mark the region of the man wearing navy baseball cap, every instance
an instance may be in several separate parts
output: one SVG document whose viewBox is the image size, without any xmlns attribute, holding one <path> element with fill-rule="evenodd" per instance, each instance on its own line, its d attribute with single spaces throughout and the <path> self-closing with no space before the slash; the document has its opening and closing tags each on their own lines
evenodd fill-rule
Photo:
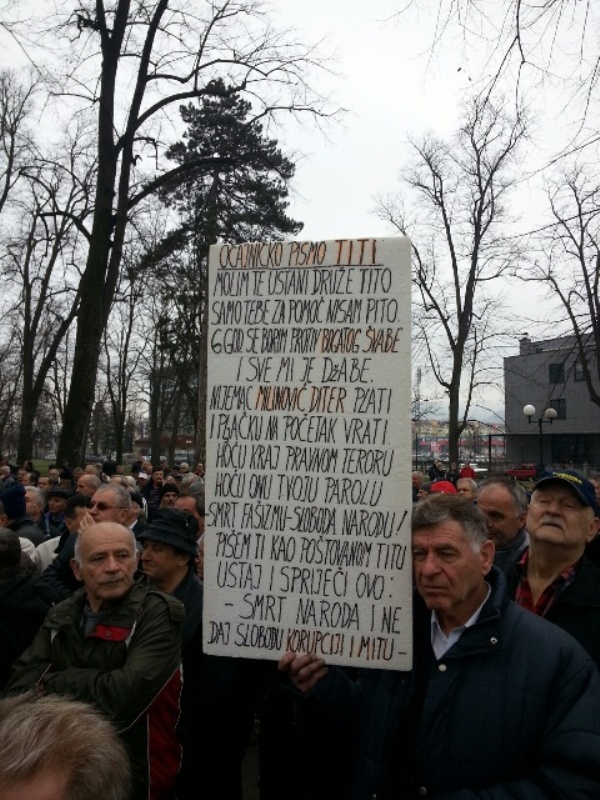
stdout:
<svg viewBox="0 0 600 800">
<path fill-rule="evenodd" d="M 552 470 L 543 473 L 534 488 L 526 519 L 526 526 L 530 539 L 529 547 L 508 577 L 512 595 L 518 604 L 556 624 L 572 635 L 600 666 L 600 569 L 584 556 L 585 545 L 596 535 L 600 514 L 593 484 L 579 473 L 571 470 Z"/>
</svg>

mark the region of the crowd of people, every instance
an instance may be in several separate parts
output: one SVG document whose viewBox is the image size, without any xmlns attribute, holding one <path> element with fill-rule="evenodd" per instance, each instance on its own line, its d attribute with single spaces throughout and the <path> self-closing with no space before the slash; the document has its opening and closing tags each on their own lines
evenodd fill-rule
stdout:
<svg viewBox="0 0 600 800">
<path fill-rule="evenodd" d="M 274 664 L 204 655 L 202 648 L 204 500 L 204 469 L 201 463 L 192 471 L 186 462 L 173 469 L 143 461 L 133 465 L 129 476 L 119 464 L 90 464 L 78 469 L 49 467 L 46 475 L 36 475 L 29 463 L 17 470 L 4 463 L 0 467 L 0 622 L 0 687 L 9 699 L 0 702 L 0 728 L 8 728 L 28 714 L 31 724 L 45 719 L 46 709 L 65 716 L 64 742 L 35 757 L 21 738 L 18 745 L 23 767 L 19 769 L 16 743 L 11 764 L 0 759 L 0 798 L 69 800 L 76 798 L 123 800 L 198 798 L 200 775 L 217 769 L 224 797 L 241 798 L 241 761 L 249 741 L 260 702 L 277 670 Z M 109 721 L 118 738 L 109 746 L 117 764 L 124 745 L 128 768 L 115 774 L 107 754 L 107 775 L 91 784 L 88 793 L 74 792 L 81 779 L 69 760 L 56 757 L 61 746 L 68 746 L 72 716 L 68 703 L 45 706 L 38 701 L 55 695 L 92 706 L 91 712 Z M 86 753 L 83 741 L 77 752 Z"/>
<path fill-rule="evenodd" d="M 414 568 L 413 667 L 410 672 L 334 668 L 313 654 L 285 653 L 278 662 L 209 656 L 202 652 L 204 493 L 203 466 L 170 468 L 139 461 L 129 475 L 116 464 L 56 469 L 37 476 L 28 463 L 18 470 L 0 463 L 0 688 L 5 698 L 0 701 L 0 797 L 4 800 L 143 800 L 186 800 L 200 797 L 209 783 L 222 798 L 242 799 L 241 764 L 258 717 L 260 721 L 260 800 L 363 800 L 429 797 L 446 800 L 600 800 L 600 568 L 597 563 L 600 523 L 600 486 L 569 468 L 544 472 L 530 493 L 510 477 L 489 477 L 477 484 L 475 471 L 434 464 L 427 491 L 423 473 L 413 472 L 412 552 Z M 104 770 L 98 765 L 97 748 L 102 746 Z"/>
</svg>

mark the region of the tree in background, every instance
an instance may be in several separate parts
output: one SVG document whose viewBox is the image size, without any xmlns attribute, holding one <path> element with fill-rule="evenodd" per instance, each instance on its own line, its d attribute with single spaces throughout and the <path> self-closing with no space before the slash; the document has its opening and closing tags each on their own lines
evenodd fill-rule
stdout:
<svg viewBox="0 0 600 800">
<path fill-rule="evenodd" d="M 287 216 L 289 183 L 296 167 L 281 151 L 276 140 L 268 137 L 260 120 L 253 118 L 252 106 L 222 81 L 214 81 L 212 95 L 202 98 L 199 103 L 180 107 L 181 116 L 187 127 L 184 139 L 168 149 L 167 156 L 182 168 L 189 166 L 180 178 L 166 185 L 161 193 L 163 202 L 178 212 L 180 221 L 151 256 L 161 260 L 162 266 L 156 271 L 158 292 L 163 301 L 163 330 L 161 348 L 168 353 L 170 381 L 176 380 L 178 398 L 185 400 L 188 415 L 194 420 L 198 455 L 204 454 L 207 350 L 207 317 L 205 310 L 207 291 L 207 260 L 209 247 L 218 241 L 235 242 L 281 238 L 296 235 L 303 225 Z M 212 157 L 215 162 L 211 171 L 193 166 L 198 163 L 204 163 Z"/>
<path fill-rule="evenodd" d="M 35 149 L 29 126 L 29 120 L 33 98 L 37 87 L 34 82 L 23 83 L 15 71 L 3 69 L 0 73 L 0 215 L 4 210 L 10 195 L 21 175 L 22 168 L 29 166 L 34 158 Z"/>
<path fill-rule="evenodd" d="M 494 280 L 504 275 L 514 273 L 518 250 L 506 233 L 508 195 L 514 187 L 513 165 L 526 129 L 522 118 L 514 119 L 494 107 L 488 99 L 476 98 L 466 108 L 466 117 L 454 141 L 449 143 L 428 135 L 421 144 L 414 144 L 415 161 L 405 174 L 405 180 L 415 199 L 413 213 L 410 218 L 405 211 L 408 201 L 389 200 L 380 202 L 379 213 L 401 233 L 412 238 L 414 299 L 413 318 L 418 344 L 430 364 L 433 375 L 448 397 L 449 460 L 459 462 L 459 438 L 467 423 L 473 398 L 490 382 L 485 370 L 484 354 L 488 352 L 496 334 L 495 314 L 501 307 Z"/>
<path fill-rule="evenodd" d="M 539 254 L 533 264 L 528 263 L 521 274 L 522 280 L 546 287 L 548 297 L 554 300 L 557 311 L 555 321 L 559 328 L 554 335 L 572 334 L 574 338 L 573 350 L 577 357 L 577 366 L 585 383 L 591 401 L 600 407 L 600 257 L 600 186 L 597 177 L 591 177 L 588 168 L 576 167 L 553 182 L 548 191 L 548 198 L 555 224 L 545 228 L 532 238 L 532 249 Z"/>
<path fill-rule="evenodd" d="M 214 154 L 204 161 L 167 168 L 162 159 L 166 143 L 164 136 L 174 139 L 171 109 L 194 98 L 214 95 L 215 80 L 223 77 L 233 92 L 252 97 L 256 115 L 267 117 L 280 110 L 321 115 L 320 98 L 308 87 L 307 74 L 319 64 L 314 48 L 294 40 L 289 34 L 273 29 L 259 2 L 240 0 L 184 0 L 175 7 L 166 0 L 138 3 L 127 0 L 85 2 L 75 9 L 70 0 L 57 0 L 50 15 L 48 9 L 10 4 L 4 10 L 2 25 L 23 45 L 57 101 L 67 102 L 69 111 L 87 119 L 95 131 L 96 174 L 92 193 L 94 213 L 89 225 L 81 223 L 88 247 L 80 282 L 80 306 L 69 391 L 58 448 L 58 457 L 77 464 L 81 459 L 93 403 L 102 338 L 118 284 L 124 245 L 133 210 L 174 178 L 196 167 L 212 171 L 218 161 Z"/>
<path fill-rule="evenodd" d="M 435 3 L 436 26 L 434 48 L 456 26 L 462 35 L 464 60 L 460 64 L 469 72 L 476 69 L 471 78 L 484 81 L 488 94 L 502 81 L 505 91 L 507 81 L 519 88 L 526 74 L 526 85 L 539 87 L 546 81 L 561 84 L 565 98 L 569 104 L 578 99 L 584 101 L 580 111 L 585 115 L 600 75 L 598 68 L 598 6 L 591 0 L 576 2 L 572 0 L 510 0 L 494 5 L 474 0 L 443 0 Z M 420 8 L 430 5 L 426 0 L 410 0 L 398 14 L 405 14 L 411 7 Z M 471 61 L 471 54 L 474 50 L 483 60 L 483 69 Z M 576 124 L 581 123 L 581 117 L 575 117 Z"/>
<path fill-rule="evenodd" d="M 139 335 L 135 336 L 144 289 L 142 280 L 138 280 L 138 274 L 133 265 L 128 271 L 127 279 L 122 279 L 117 298 L 103 336 L 103 352 L 100 364 L 100 370 L 104 375 L 106 383 L 107 404 L 110 410 L 112 425 L 112 454 L 118 463 L 122 463 L 124 452 L 131 452 L 133 448 L 126 440 L 131 427 L 130 412 L 132 394 L 131 389 L 135 386 L 141 355 Z"/>
<path fill-rule="evenodd" d="M 51 161 L 38 158 L 27 168 L 21 167 L 22 187 L 11 211 L 19 213 L 3 240 L 3 252 L 0 258 L 3 275 L 10 281 L 13 309 L 19 319 L 12 337 L 14 346 L 19 347 L 22 364 L 20 406 L 20 421 L 16 460 L 21 463 L 32 454 L 36 415 L 52 366 L 56 359 L 62 342 L 78 313 L 79 302 L 77 262 L 81 252 L 81 239 L 75 219 L 84 219 L 89 212 L 88 174 L 80 177 L 76 172 L 80 143 L 75 139 L 62 155 Z"/>
</svg>

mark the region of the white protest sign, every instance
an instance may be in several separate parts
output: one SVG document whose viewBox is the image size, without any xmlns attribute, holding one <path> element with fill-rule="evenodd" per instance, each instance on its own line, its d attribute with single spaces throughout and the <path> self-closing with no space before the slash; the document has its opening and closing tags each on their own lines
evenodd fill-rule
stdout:
<svg viewBox="0 0 600 800">
<path fill-rule="evenodd" d="M 410 538 L 411 483 L 410 384 L 410 242 L 405 237 L 304 242 L 277 242 L 211 246 L 209 263 L 209 318 L 204 615 L 204 650 L 213 654 L 275 659 L 286 651 L 313 652 L 334 664 L 408 670 L 412 661 Z"/>
</svg>

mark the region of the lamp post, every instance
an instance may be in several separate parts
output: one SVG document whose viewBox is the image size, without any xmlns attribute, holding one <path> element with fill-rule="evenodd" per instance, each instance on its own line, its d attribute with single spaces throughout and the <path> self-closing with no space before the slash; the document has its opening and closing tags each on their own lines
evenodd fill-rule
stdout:
<svg viewBox="0 0 600 800">
<path fill-rule="evenodd" d="M 544 423 L 553 424 L 553 420 L 557 418 L 557 411 L 553 408 L 547 408 L 537 419 L 539 434 L 539 462 L 538 471 L 540 475 L 544 468 L 543 445 L 543 427 Z M 527 418 L 529 423 L 531 423 L 536 413 L 536 409 L 533 405 L 529 404 L 523 407 L 523 413 Z"/>
</svg>

